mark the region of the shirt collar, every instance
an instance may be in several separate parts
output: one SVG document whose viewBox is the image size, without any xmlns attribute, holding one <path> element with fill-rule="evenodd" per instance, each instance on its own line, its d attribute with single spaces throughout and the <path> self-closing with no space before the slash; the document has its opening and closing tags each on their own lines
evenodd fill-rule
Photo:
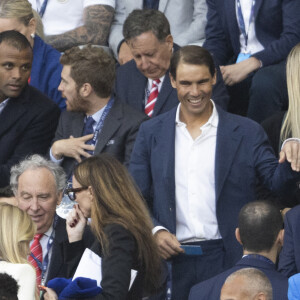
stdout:
<svg viewBox="0 0 300 300">
<path fill-rule="evenodd" d="M 50 237 L 53 230 L 53 221 L 51 225 L 49 228 L 44 234 L 44 236 Z"/>
<path fill-rule="evenodd" d="M 218 126 L 218 113 L 214 103 L 213 100 L 210 100 L 213 106 L 213 108 L 212 113 L 207 122 L 200 127 L 201 128 L 211 125 L 211 126 L 216 127 Z M 181 103 L 180 102 L 177 108 L 175 121 L 178 126 L 186 126 L 186 124 L 180 120 L 179 116 L 180 112 Z"/>
<path fill-rule="evenodd" d="M 103 107 L 91 116 L 93 117 L 93 118 L 96 123 L 97 123 L 99 122 L 104 110 L 105 110 L 106 106 L 106 105 Z M 88 117 L 87 115 L 86 117 Z"/>
</svg>

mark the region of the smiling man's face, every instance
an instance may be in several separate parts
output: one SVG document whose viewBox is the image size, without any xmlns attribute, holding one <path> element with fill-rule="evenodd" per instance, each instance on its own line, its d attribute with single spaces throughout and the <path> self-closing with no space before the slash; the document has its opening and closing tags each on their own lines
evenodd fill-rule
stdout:
<svg viewBox="0 0 300 300">
<path fill-rule="evenodd" d="M 5 42 L 0 43 L 0 102 L 1 102 L 10 97 L 18 97 L 21 93 L 27 83 L 30 76 L 32 61 L 32 49 L 28 47 L 27 49 L 19 50 Z"/>
<path fill-rule="evenodd" d="M 61 201 L 61 194 L 57 192 L 54 176 L 52 174 L 48 169 L 44 168 L 39 168 L 37 169 L 27 170 L 19 177 L 18 182 L 18 188 L 16 197 L 18 202 L 18 207 L 28 213 L 37 226 L 37 233 L 45 233 L 49 229 L 52 224 L 54 217 L 56 209 L 56 205 Z"/>
</svg>

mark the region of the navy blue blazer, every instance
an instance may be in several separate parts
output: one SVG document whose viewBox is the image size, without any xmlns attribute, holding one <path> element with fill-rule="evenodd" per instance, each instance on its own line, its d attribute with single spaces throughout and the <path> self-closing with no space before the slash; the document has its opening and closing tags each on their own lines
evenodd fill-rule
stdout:
<svg viewBox="0 0 300 300">
<path fill-rule="evenodd" d="M 266 1 L 260 0 L 255 0 L 254 13 L 256 37 L 265 49 L 253 55 L 253 56 L 262 61 L 264 67 L 265 66 L 277 63 L 285 59 L 293 46 L 300 42 L 300 0 L 270 0 Z M 235 4 L 236 0 L 207 0 L 208 9 L 206 31 L 206 40 L 204 45 L 213 55 L 217 65 L 226 65 L 231 58 L 236 58 L 240 51 L 239 33 L 239 29 L 236 16 Z"/>
<path fill-rule="evenodd" d="M 249 119 L 228 113 L 218 107 L 219 121 L 217 133 L 215 160 L 215 179 L 216 211 L 219 229 L 224 242 L 226 268 L 232 267 L 242 255 L 242 248 L 236 240 L 234 235 L 240 209 L 247 203 L 255 199 L 255 187 L 257 178 L 261 179 L 262 183 L 273 189 L 285 187 L 290 188 L 290 182 L 295 183 L 294 177 L 300 176 L 291 170 L 290 164 L 286 162 L 279 165 L 265 133 L 260 125 Z M 149 206 L 155 226 L 160 225 L 165 227 L 172 233 L 176 234 L 175 187 L 174 165 L 175 159 L 175 123 L 176 107 L 169 112 L 145 122 L 141 125 L 132 154 L 129 169 Z"/>
<path fill-rule="evenodd" d="M 284 243 L 283 248 L 280 254 L 279 261 L 278 270 L 286 276 L 289 277 L 295 274 L 300 272 L 300 204 L 286 213 L 285 217 L 284 226 L 285 231 L 284 234 Z"/>
<path fill-rule="evenodd" d="M 139 111 L 144 113 L 145 105 L 145 91 L 147 86 L 148 80 L 137 68 L 135 61 L 132 60 L 118 68 L 117 71 L 115 87 L 115 93 L 120 100 L 125 102 Z M 169 71 L 167 71 L 155 105 L 152 117 L 154 117 L 170 110 L 174 107 L 177 106 L 179 101 L 177 95 L 177 90 L 172 87 L 169 75 Z M 229 100 L 226 88 L 222 80 L 218 80 L 221 75 L 218 68 L 217 75 L 218 79 L 216 84 L 213 89 L 213 98 L 217 104 L 219 104 L 226 111 Z M 176 51 L 180 48 L 178 45 L 174 44 L 174 51 Z"/>
<path fill-rule="evenodd" d="M 273 300 L 287 300 L 288 282 L 288 278 L 276 271 L 275 265 L 259 259 L 250 257 L 244 257 L 232 268 L 212 278 L 202 282 L 192 287 L 191 292 L 190 290 L 189 300 L 220 300 L 220 295 L 221 289 L 227 277 L 231 274 L 240 269 L 247 268 L 256 268 L 263 272 L 269 279 L 271 283 L 273 290 Z"/>
</svg>

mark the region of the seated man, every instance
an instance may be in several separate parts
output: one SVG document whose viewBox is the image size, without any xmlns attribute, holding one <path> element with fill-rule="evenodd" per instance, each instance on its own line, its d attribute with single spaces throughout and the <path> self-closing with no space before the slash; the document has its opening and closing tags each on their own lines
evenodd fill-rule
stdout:
<svg viewBox="0 0 300 300">
<path fill-rule="evenodd" d="M 124 39 L 122 32 L 123 25 L 125 20 L 134 9 L 156 9 L 162 12 L 169 21 L 171 30 L 175 43 L 181 46 L 184 46 L 188 44 L 197 44 L 202 45 L 205 37 L 204 31 L 205 31 L 207 7 L 205 0 L 187 0 L 183 1 L 171 0 L 167 1 L 151 0 L 138 1 L 134 0 L 127 0 L 125 1 L 116 1 L 116 11 L 113 23 L 112 24 L 109 39 L 109 44 L 113 51 L 116 58 L 118 58 L 120 64 L 124 64 L 133 58 L 130 49 Z"/>
<path fill-rule="evenodd" d="M 59 89 L 66 99 L 66 111 L 62 113 L 51 149 L 50 155 L 52 160 L 61 164 L 70 179 L 76 161 L 80 162 L 82 158 L 95 154 L 106 152 L 110 153 L 123 163 L 128 164 L 135 139 L 140 123 L 146 119 L 145 115 L 138 112 L 113 97 L 112 93 L 115 76 L 115 63 L 112 57 L 101 49 L 88 46 L 82 49 L 75 47 L 65 52 L 61 58 L 61 63 L 63 64 L 62 79 Z"/>
<path fill-rule="evenodd" d="M 44 285 L 51 279 L 57 277 L 63 277 L 70 272 L 64 262 L 64 243 L 68 242 L 68 238 L 66 230 L 66 221 L 56 215 L 56 206 L 60 203 L 66 179 L 65 174 L 62 168 L 38 155 L 33 155 L 12 167 L 11 174 L 10 183 L 18 203 L 18 207 L 28 213 L 37 226 L 37 233 L 31 245 L 31 249 L 35 254 L 31 253 L 31 257 L 35 256 L 36 259 L 29 259 L 33 264 L 36 270 L 38 282 Z M 95 239 L 89 230 L 84 233 L 84 241 L 85 247 L 89 247 Z M 32 249 L 35 245 L 39 250 L 40 259 L 38 259 L 36 252 Z"/>
<path fill-rule="evenodd" d="M 132 154 L 129 169 L 148 204 L 153 218 L 155 237 L 162 257 L 172 262 L 172 297 L 179 300 L 186 299 L 192 286 L 213 276 L 233 266 L 242 256 L 242 248 L 235 239 L 234 231 L 237 226 L 238 213 L 245 204 L 254 200 L 255 192 L 255 184 L 259 180 L 273 191 L 279 190 L 286 191 L 299 180 L 300 162 L 298 158 L 300 154 L 300 143 L 296 141 L 287 141 L 281 151 L 279 161 L 275 157 L 272 149 L 262 128 L 256 122 L 224 111 L 211 100 L 213 86 L 216 80 L 213 58 L 207 50 L 198 46 L 185 46 L 173 54 L 170 65 L 171 83 L 176 88 L 180 104 L 168 112 L 143 123 L 140 128 Z M 183 247 L 197 246 L 198 255 L 184 255 Z"/>
<path fill-rule="evenodd" d="M 281 0 L 252 1 L 244 0 L 207 0 L 208 7 L 206 33 L 206 40 L 203 46 L 210 51 L 214 58 L 216 65 L 220 66 L 224 81 L 228 88 L 231 98 L 229 111 L 236 113 L 245 114 L 259 123 L 275 112 L 287 108 L 288 102 L 285 74 L 285 61 L 289 52 L 300 40 L 300 1 L 296 0 L 285 1 Z"/>
<path fill-rule="evenodd" d="M 173 38 L 170 32 L 170 26 L 168 21 L 162 12 L 155 10 L 134 10 L 128 17 L 124 23 L 123 32 L 125 40 L 131 50 L 134 59 L 118 68 L 116 82 L 116 93 L 119 98 L 133 107 L 151 117 L 154 117 L 170 110 L 178 104 L 178 100 L 176 91 L 170 83 L 169 72 L 170 61 L 172 53 L 178 50 L 179 46 L 173 43 Z M 226 108 L 228 99 L 225 86 L 220 85 L 215 87 L 213 94 L 214 99 L 221 107 Z"/>
<path fill-rule="evenodd" d="M 36 153 L 41 154 L 46 154 L 54 135 L 56 128 L 60 112 L 56 104 L 36 89 L 28 85 L 28 81 L 30 74 L 33 56 L 32 48 L 26 37 L 21 33 L 14 31 L 5 31 L 0 34 L 0 135 L 0 188 L 9 185 L 10 168 L 28 155 Z"/>
<path fill-rule="evenodd" d="M 271 283 L 273 290 L 273 300 L 280 300 L 286 299 L 288 287 L 288 279 L 276 271 L 276 261 L 282 247 L 283 239 L 283 220 L 279 209 L 274 205 L 269 202 L 252 202 L 244 206 L 240 212 L 238 226 L 235 233 L 238 241 L 243 247 L 243 256 L 239 262 L 232 268 L 212 278 L 195 285 L 191 290 L 189 300 L 204 300 L 208 299 L 213 300 L 219 300 L 222 286 L 229 275 L 240 269 L 249 268 L 256 268 L 260 270 L 267 276 Z"/>
<path fill-rule="evenodd" d="M 246 268 L 237 271 L 229 276 L 226 280 L 222 288 L 220 300 L 250 300 L 254 299 L 261 300 L 273 300 L 272 294 L 272 287 L 269 280 L 264 273 L 257 269 L 253 268 Z M 286 293 L 283 298 L 280 298 L 281 300 L 286 299 Z"/>
<path fill-rule="evenodd" d="M 61 52 L 69 49 L 74 46 L 84 45 L 90 43 L 103 46 L 107 46 L 109 33 L 114 14 L 115 0 L 87 0 L 57 1 L 45 1 L 29 0 L 33 7 L 39 14 L 43 22 L 45 35 L 45 41 Z"/>
</svg>

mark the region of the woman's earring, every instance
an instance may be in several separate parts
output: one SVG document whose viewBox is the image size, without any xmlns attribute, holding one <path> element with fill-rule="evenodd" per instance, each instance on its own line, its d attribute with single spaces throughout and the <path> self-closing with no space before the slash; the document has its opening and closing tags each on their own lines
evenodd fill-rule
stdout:
<svg viewBox="0 0 300 300">
<path fill-rule="evenodd" d="M 33 40 L 35 38 L 35 34 L 33 33 L 30 34 L 30 35 Z"/>
</svg>

